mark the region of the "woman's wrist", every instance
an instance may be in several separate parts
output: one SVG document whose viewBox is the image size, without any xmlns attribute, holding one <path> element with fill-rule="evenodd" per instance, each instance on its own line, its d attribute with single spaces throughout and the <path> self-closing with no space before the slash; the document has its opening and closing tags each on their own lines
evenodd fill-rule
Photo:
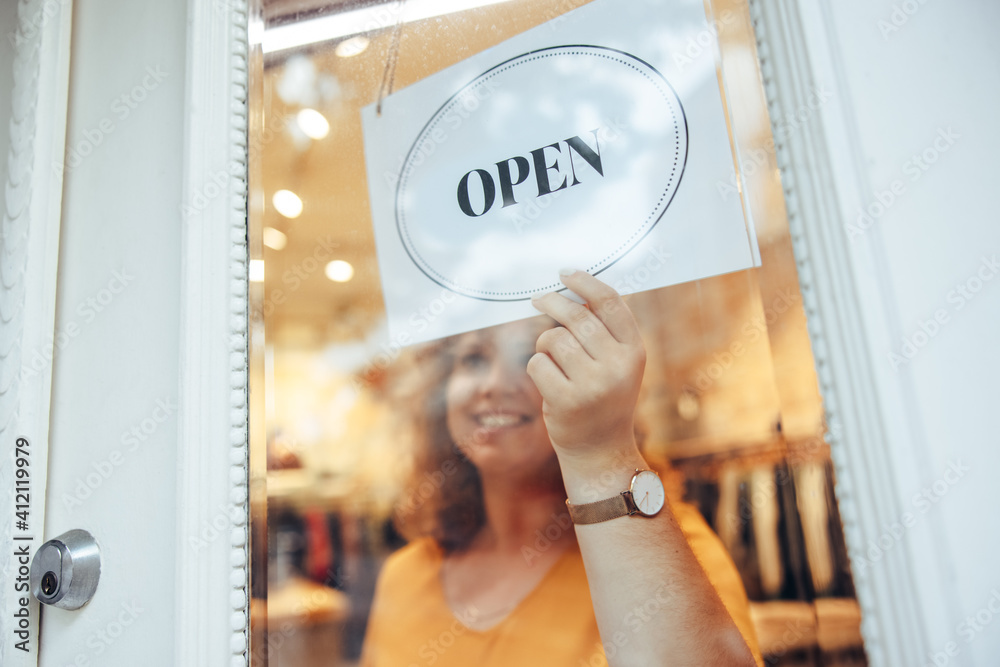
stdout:
<svg viewBox="0 0 1000 667">
<path fill-rule="evenodd" d="M 632 437 L 599 449 L 587 450 L 568 450 L 556 447 L 556 451 L 569 501 L 574 504 L 593 502 L 614 496 L 628 489 L 636 469 L 647 469 L 647 464 L 639 451 Z"/>
</svg>

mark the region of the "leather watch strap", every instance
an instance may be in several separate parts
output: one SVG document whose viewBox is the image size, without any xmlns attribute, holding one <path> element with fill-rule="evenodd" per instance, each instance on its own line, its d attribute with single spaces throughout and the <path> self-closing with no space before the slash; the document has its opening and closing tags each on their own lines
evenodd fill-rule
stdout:
<svg viewBox="0 0 1000 667">
<path fill-rule="evenodd" d="M 567 500 L 566 504 L 573 524 L 591 524 L 598 523 L 632 514 L 635 510 L 633 505 L 626 499 L 627 491 L 622 494 L 596 502 L 574 505 Z"/>
</svg>

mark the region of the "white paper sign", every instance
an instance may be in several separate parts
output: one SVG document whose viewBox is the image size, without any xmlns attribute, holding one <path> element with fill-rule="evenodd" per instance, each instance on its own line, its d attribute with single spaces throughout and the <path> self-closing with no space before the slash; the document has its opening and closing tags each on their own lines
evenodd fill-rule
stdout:
<svg viewBox="0 0 1000 667">
<path fill-rule="evenodd" d="M 580 267 L 627 294 L 738 270 L 760 264 L 755 235 L 738 199 L 719 196 L 734 180 L 734 162 L 719 93 L 713 31 L 701 3 L 672 0 L 595 1 L 507 41 L 386 98 L 379 117 L 373 105 L 363 109 L 366 161 L 378 256 L 392 344 L 402 346 L 535 315 L 529 299 L 534 293 L 560 289 L 558 269 Z"/>
</svg>

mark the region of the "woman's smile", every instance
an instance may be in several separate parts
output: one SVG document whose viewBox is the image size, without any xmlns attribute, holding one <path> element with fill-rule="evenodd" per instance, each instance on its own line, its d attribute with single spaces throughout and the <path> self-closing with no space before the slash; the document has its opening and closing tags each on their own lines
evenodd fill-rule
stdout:
<svg viewBox="0 0 1000 667">
<path fill-rule="evenodd" d="M 471 415 L 473 419 L 479 426 L 491 431 L 495 431 L 515 428 L 530 423 L 534 418 L 526 414 L 501 410 L 489 410 L 484 412 Z"/>
<path fill-rule="evenodd" d="M 447 384 L 447 422 L 453 440 L 484 474 L 503 471 L 507 474 L 537 470 L 547 465 L 554 454 L 542 416 L 542 398 L 526 371 L 527 362 L 535 352 L 535 342 L 540 332 L 551 325 L 548 321 L 538 319 L 518 322 L 463 335 L 456 344 L 454 367 Z"/>
</svg>

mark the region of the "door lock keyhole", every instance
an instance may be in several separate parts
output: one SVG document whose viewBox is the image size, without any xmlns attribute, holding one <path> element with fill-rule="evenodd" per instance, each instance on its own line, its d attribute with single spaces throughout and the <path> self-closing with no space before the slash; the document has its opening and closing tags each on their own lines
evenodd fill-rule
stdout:
<svg viewBox="0 0 1000 667">
<path fill-rule="evenodd" d="M 33 596 L 43 604 L 69 610 L 79 609 L 94 596 L 100 576 L 100 551 L 96 541 L 90 533 L 75 528 L 44 543 L 33 556 L 30 568 L 30 589 Z"/>
<path fill-rule="evenodd" d="M 58 588 L 58 579 L 54 572 L 48 571 L 43 576 L 41 582 L 41 590 L 44 595 L 49 596 L 53 595 Z"/>
</svg>

